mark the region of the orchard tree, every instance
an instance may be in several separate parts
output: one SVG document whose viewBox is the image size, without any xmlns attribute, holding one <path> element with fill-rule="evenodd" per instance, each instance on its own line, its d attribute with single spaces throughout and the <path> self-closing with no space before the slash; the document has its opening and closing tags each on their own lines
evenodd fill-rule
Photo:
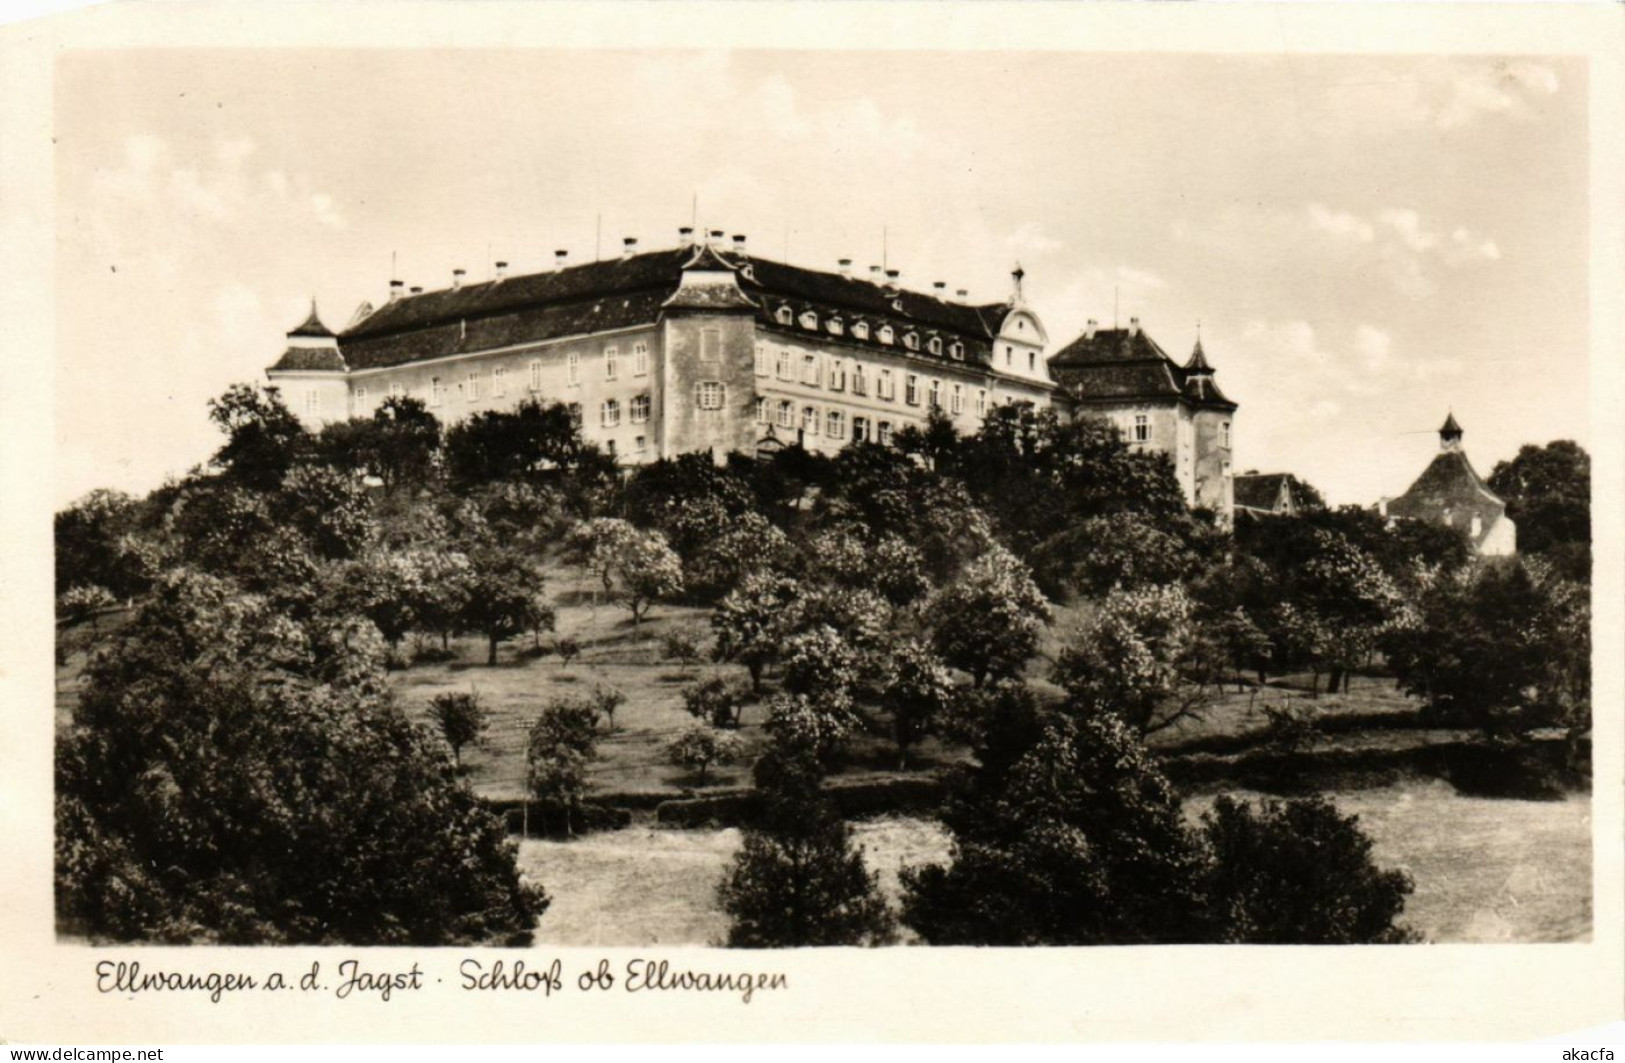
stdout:
<svg viewBox="0 0 1625 1063">
<path fill-rule="evenodd" d="M 526 943 L 547 901 L 540 888 L 523 880 L 501 822 L 457 780 L 441 745 L 394 706 L 381 670 L 383 645 L 369 625 L 330 617 L 301 623 L 227 580 L 178 568 L 161 577 L 148 600 L 90 667 L 72 728 L 60 741 L 56 765 L 56 909 L 62 930 L 98 940 L 236 944 L 453 945 Z"/>
<path fill-rule="evenodd" d="M 858 683 L 860 657 L 833 628 L 819 625 L 787 639 L 783 649 L 783 686 L 786 691 L 811 697 L 836 696 L 849 699 Z"/>
<path fill-rule="evenodd" d="M 552 630 L 554 622 L 554 612 L 541 598 L 545 581 L 541 568 L 527 555 L 508 549 L 494 549 L 477 554 L 472 563 L 462 612 L 463 626 L 482 633 L 488 640 L 487 666 L 496 666 L 499 643 L 534 628 Z"/>
<path fill-rule="evenodd" d="M 1142 736 L 1166 728 L 1189 718 L 1198 718 L 1205 699 L 1204 675 L 1197 666 L 1198 634 L 1191 601 L 1182 587 L 1176 584 L 1112 591 L 1057 662 L 1056 679 L 1077 702 L 1096 712 L 1116 712 Z"/>
<path fill-rule="evenodd" d="M 715 728 L 703 723 L 696 723 L 681 732 L 667 747 L 668 758 L 672 764 L 686 769 L 695 774 L 699 786 L 705 786 L 707 770 L 713 765 L 726 765 L 736 762 L 744 753 L 744 743 L 736 733 Z"/>
<path fill-rule="evenodd" d="M 460 752 L 463 747 L 478 741 L 487 724 L 487 715 L 476 694 L 477 693 L 446 693 L 434 696 L 430 701 L 431 715 L 453 752 L 454 764 L 460 768 Z"/>
<path fill-rule="evenodd" d="M 682 692 L 684 708 L 690 715 L 718 729 L 738 729 L 743 709 L 747 699 L 746 692 L 738 689 L 723 676 L 711 676 L 686 686 Z"/>
<path fill-rule="evenodd" d="M 597 518 L 580 524 L 570 537 L 571 551 L 581 564 L 601 581 L 606 597 L 620 602 L 631 612 L 635 632 L 653 600 L 680 595 L 684 586 L 681 562 L 658 531 L 638 529 L 626 521 L 614 518 Z"/>
<path fill-rule="evenodd" d="M 1049 615 L 1048 605 L 1023 563 L 1003 549 L 995 547 L 968 565 L 960 577 L 937 593 L 927 606 L 926 619 L 931 629 L 933 650 L 948 664 L 970 674 L 978 687 L 987 679 L 1015 676 L 1036 650 L 1040 632 Z"/>
<path fill-rule="evenodd" d="M 766 667 L 777 659 L 788 632 L 788 624 L 803 590 L 796 581 L 783 576 L 758 572 L 746 577 L 739 587 L 724 598 L 712 614 L 711 623 L 715 636 L 713 655 L 717 661 L 736 661 L 746 667 L 750 675 L 753 692 L 760 694 L 762 677 Z"/>
<path fill-rule="evenodd" d="M 219 397 L 209 400 L 209 418 L 227 437 L 227 441 L 214 455 L 212 462 L 235 482 L 257 490 L 269 490 L 277 487 L 291 468 L 309 455 L 313 442 L 309 434 L 283 401 L 279 389 L 238 383 L 233 385 Z"/>
<path fill-rule="evenodd" d="M 886 672 L 887 678 L 880 694 L 880 702 L 890 715 L 893 737 L 897 747 L 899 771 L 908 769 L 908 750 L 938 728 L 940 722 L 951 710 L 954 698 L 954 688 L 947 670 L 925 646 L 914 640 L 905 640 L 891 653 Z"/>
<path fill-rule="evenodd" d="M 318 434 L 316 446 L 326 462 L 337 467 L 375 476 L 390 493 L 403 488 L 419 489 L 428 486 L 435 472 L 442 444 L 441 425 L 422 400 L 393 394 L 379 405 L 370 417 L 329 424 Z"/>
<path fill-rule="evenodd" d="M 1589 545 L 1591 538 L 1590 501 L 1590 454 L 1571 440 L 1558 440 L 1542 446 L 1523 445 L 1511 461 L 1498 462 L 1488 478 L 1489 487 L 1507 503 L 1506 515 L 1517 523 L 1517 547 L 1521 553 L 1543 553 L 1567 545 Z"/>
<path fill-rule="evenodd" d="M 68 589 L 57 599 L 57 611 L 68 624 L 79 624 L 89 621 L 93 630 L 98 630 L 98 618 L 101 613 L 115 607 L 118 602 L 106 588 L 93 585 L 77 585 Z"/>
<path fill-rule="evenodd" d="M 626 695 L 621 691 L 612 687 L 598 686 L 593 689 L 592 698 L 593 704 L 604 717 L 607 731 L 611 732 L 615 730 L 614 716 L 617 710 L 626 703 Z"/>
<path fill-rule="evenodd" d="M 587 773 L 596 754 L 598 708 L 589 702 L 572 698 L 555 698 L 546 704 L 530 730 L 527 747 L 527 791 L 547 808 L 563 812 L 567 832 L 573 835 L 574 816 L 587 790 Z"/>
<path fill-rule="evenodd" d="M 55 589 L 58 595 L 79 584 L 102 586 L 119 598 L 128 599 L 146 590 L 158 569 L 136 544 L 141 507 L 128 493 L 97 488 L 54 515 Z"/>
</svg>

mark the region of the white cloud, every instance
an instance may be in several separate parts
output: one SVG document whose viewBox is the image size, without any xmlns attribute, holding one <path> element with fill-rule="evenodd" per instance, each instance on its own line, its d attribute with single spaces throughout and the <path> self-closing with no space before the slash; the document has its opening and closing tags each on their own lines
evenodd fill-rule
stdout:
<svg viewBox="0 0 1625 1063">
<path fill-rule="evenodd" d="M 1305 207 L 1310 224 L 1315 228 L 1332 236 L 1369 244 L 1374 238 L 1375 230 L 1369 222 L 1349 212 L 1334 210 L 1321 203 L 1313 202 Z"/>
<path fill-rule="evenodd" d="M 1064 246 L 1063 242 L 1048 235 L 1040 224 L 1033 222 L 1024 222 L 1005 239 L 1005 247 L 1011 252 L 1017 255 L 1041 256 L 1059 250 Z"/>
<path fill-rule="evenodd" d="M 1503 115 L 1516 118 L 1527 118 L 1532 112 L 1530 101 L 1544 95 L 1553 95 L 1560 89 L 1560 80 L 1554 70 L 1542 64 L 1528 61 L 1496 61 L 1488 65 L 1457 66 L 1451 71 L 1446 98 L 1433 115 L 1433 124 L 1440 129 L 1449 130 L 1467 125 L 1482 115 Z"/>
<path fill-rule="evenodd" d="M 1391 336 L 1386 332 L 1368 324 L 1361 324 L 1356 328 L 1353 342 L 1353 346 L 1362 366 L 1369 372 L 1379 373 L 1385 370 L 1389 364 L 1392 344 Z"/>
</svg>

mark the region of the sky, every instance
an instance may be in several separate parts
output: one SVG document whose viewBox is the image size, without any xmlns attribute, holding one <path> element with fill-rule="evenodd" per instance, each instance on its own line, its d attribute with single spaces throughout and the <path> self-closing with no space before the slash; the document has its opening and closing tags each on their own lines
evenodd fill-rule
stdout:
<svg viewBox="0 0 1625 1063">
<path fill-rule="evenodd" d="M 1181 361 L 1199 332 L 1220 385 L 1237 403 L 1235 468 L 1295 472 L 1340 505 L 1401 493 L 1438 448 L 1436 429 L 1453 410 L 1481 474 L 1526 443 L 1588 438 L 1587 65 L 1560 57 L 1377 57 L 1039 53 L 240 49 L 70 52 L 57 64 L 55 118 L 57 197 L 56 505 L 103 485 L 141 493 L 205 460 L 220 443 L 205 404 L 235 381 L 260 381 L 315 298 L 328 325 L 343 327 L 363 300 L 382 302 L 393 271 L 411 285 L 445 287 L 455 266 L 482 280 L 498 258 L 520 273 L 548 268 L 557 247 L 579 261 L 635 235 L 644 248 L 671 246 L 696 209 L 700 226 L 747 234 L 754 253 L 830 270 L 841 257 L 900 268 L 905 286 L 968 287 L 977 302 L 1007 297 L 1015 264 L 1056 350 L 1094 318 L 1104 325 L 1133 318 Z"/>
</svg>

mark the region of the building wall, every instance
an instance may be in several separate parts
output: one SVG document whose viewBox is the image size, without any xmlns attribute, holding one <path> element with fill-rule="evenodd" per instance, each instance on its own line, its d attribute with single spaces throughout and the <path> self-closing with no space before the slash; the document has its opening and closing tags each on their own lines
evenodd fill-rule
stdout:
<svg viewBox="0 0 1625 1063">
<path fill-rule="evenodd" d="M 753 351 L 754 390 L 766 405 L 753 410 L 759 438 L 771 424 L 777 437 L 788 444 L 799 438 L 807 449 L 828 454 L 853 441 L 855 419 L 863 418 L 872 439 L 879 439 L 882 424 L 894 432 L 908 425 L 923 426 L 929 414 L 932 381 L 938 382 L 938 403 L 961 433 L 976 432 L 987 410 L 1014 397 L 1047 405 L 1049 390 L 1025 382 L 1001 379 L 974 365 L 946 359 L 912 357 L 902 349 L 894 352 L 839 342 L 829 337 L 797 334 L 758 328 L 753 345 L 762 352 L 759 361 Z M 916 402 L 908 403 L 908 378 L 916 377 Z M 782 403 L 790 403 L 791 423 L 785 426 L 780 414 Z M 838 435 L 830 435 L 829 413 L 838 413 Z M 816 413 L 816 429 L 808 429 L 807 410 Z M 891 384 L 889 396 L 881 385 L 888 372 Z M 958 386 L 960 402 L 955 410 L 954 388 Z M 860 372 L 864 382 L 860 391 L 857 382 Z M 807 358 L 813 359 L 809 375 Z"/>
<path fill-rule="evenodd" d="M 1194 447 L 1194 481 L 1192 497 L 1195 505 L 1211 509 L 1227 520 L 1233 509 L 1232 455 L 1234 436 L 1234 411 L 1212 410 L 1196 410 L 1193 416 L 1195 434 Z"/>
<path fill-rule="evenodd" d="M 279 390 L 284 402 L 308 431 L 317 431 L 325 424 L 346 419 L 349 415 L 349 391 L 345 376 L 337 372 L 318 372 L 284 371 L 268 374 L 270 385 Z"/>
<path fill-rule="evenodd" d="M 756 329 L 751 311 L 710 313 L 686 311 L 663 319 L 662 384 L 664 388 L 659 457 L 709 450 L 719 459 L 734 449 L 753 453 L 755 446 L 753 366 Z M 701 397 L 704 387 L 714 384 L 722 386 L 721 405 L 713 409 L 703 408 Z"/>
<path fill-rule="evenodd" d="M 660 392 L 663 333 L 655 327 L 560 340 L 499 352 L 480 352 L 432 362 L 350 373 L 348 412 L 328 419 L 370 415 L 398 387 L 404 395 L 422 400 L 443 424 L 452 425 L 478 412 L 512 409 L 529 398 L 579 407 L 584 437 L 601 445 L 613 444 L 617 456 L 627 462 L 651 461 L 657 457 L 661 409 Z M 649 398 L 649 419 L 642 422 L 633 421 L 633 402 L 642 395 Z M 605 400 L 617 402 L 618 424 L 604 424 Z M 641 344 L 645 350 L 645 371 L 638 372 L 636 349 Z M 615 377 L 608 376 L 609 350 L 614 349 Z M 436 378 L 441 384 L 438 403 L 434 398 Z M 539 367 L 533 379 L 532 363 Z"/>
<path fill-rule="evenodd" d="M 1516 541 L 1515 522 L 1504 516 L 1495 519 L 1477 548 L 1480 555 L 1497 557 L 1510 556 L 1516 552 Z"/>
</svg>

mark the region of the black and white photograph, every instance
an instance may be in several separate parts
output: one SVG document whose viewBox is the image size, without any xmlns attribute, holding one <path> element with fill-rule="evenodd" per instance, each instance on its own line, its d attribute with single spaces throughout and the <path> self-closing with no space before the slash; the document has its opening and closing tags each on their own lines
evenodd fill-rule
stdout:
<svg viewBox="0 0 1625 1063">
<path fill-rule="evenodd" d="M 1617 434 L 1595 423 L 1593 59 L 1566 51 L 1249 50 L 687 44 L 359 47 L 84 47 L 56 55 L 50 75 L 51 279 L 50 438 L 30 490 L 50 516 L 55 702 L 5 708 L 50 718 L 50 935 L 79 955 L 199 957 L 222 945 L 477 950 L 476 972 L 539 968 L 569 950 L 683 950 L 672 979 L 772 968 L 778 951 L 841 948 L 842 964 L 957 945 L 1064 955 L 1082 970 L 1099 946 L 1382 946 L 1596 945 L 1592 577 L 1617 561 L 1593 536 L 1593 456 Z"/>
</svg>

